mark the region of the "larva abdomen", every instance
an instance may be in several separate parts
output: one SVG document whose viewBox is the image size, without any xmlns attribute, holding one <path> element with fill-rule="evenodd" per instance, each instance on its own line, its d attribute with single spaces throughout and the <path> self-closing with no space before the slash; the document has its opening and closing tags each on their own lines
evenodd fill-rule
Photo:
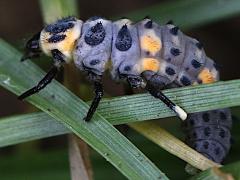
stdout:
<svg viewBox="0 0 240 180">
<path fill-rule="evenodd" d="M 186 135 L 186 139 L 185 140 L 188 145 L 204 155 L 210 159 L 220 164 L 224 159 L 229 151 L 231 144 L 231 135 L 230 131 L 232 123 L 231 113 L 229 109 L 220 109 L 216 110 L 190 114 L 187 120 L 183 124 L 183 128 Z"/>
</svg>

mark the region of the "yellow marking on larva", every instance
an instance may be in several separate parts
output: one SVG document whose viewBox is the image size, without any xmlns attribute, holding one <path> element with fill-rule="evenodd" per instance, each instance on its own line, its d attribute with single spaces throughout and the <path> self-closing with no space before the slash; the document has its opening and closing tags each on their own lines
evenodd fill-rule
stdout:
<svg viewBox="0 0 240 180">
<path fill-rule="evenodd" d="M 63 41 L 59 42 L 62 43 L 62 50 L 65 51 L 70 51 L 72 52 L 75 46 L 76 40 L 75 32 L 74 29 L 71 29 L 65 33 L 66 37 Z"/>
<path fill-rule="evenodd" d="M 199 73 L 198 78 L 199 79 L 201 80 L 203 84 L 215 82 L 216 80 L 216 78 L 213 73 L 211 73 L 209 69 L 205 68 Z"/>
<path fill-rule="evenodd" d="M 160 38 L 155 35 L 155 33 L 150 33 L 152 34 L 142 36 L 140 39 L 140 44 L 142 49 L 146 51 L 148 51 L 153 55 L 154 55 L 162 48 L 162 44 Z"/>
<path fill-rule="evenodd" d="M 80 24 L 76 24 L 73 28 L 67 30 L 66 32 L 60 33 L 58 34 L 65 35 L 66 35 L 65 39 L 61 41 L 54 43 L 49 43 L 48 40 L 51 36 L 51 34 L 47 32 L 43 31 L 41 34 L 41 47 L 44 53 L 50 56 L 51 56 L 51 50 L 56 49 L 57 49 L 62 53 L 65 55 L 67 61 L 71 60 L 72 58 L 72 53 L 75 47 L 76 40 L 79 38 L 81 31 L 78 25 Z"/>
<path fill-rule="evenodd" d="M 159 70 L 160 64 L 158 60 L 154 58 L 143 58 L 142 61 L 142 69 L 143 71 L 150 70 L 156 72 Z"/>
</svg>

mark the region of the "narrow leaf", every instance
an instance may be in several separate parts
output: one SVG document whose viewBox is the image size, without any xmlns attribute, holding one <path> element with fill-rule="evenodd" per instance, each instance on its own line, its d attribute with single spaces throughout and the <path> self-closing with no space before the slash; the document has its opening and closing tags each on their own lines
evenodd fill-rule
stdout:
<svg viewBox="0 0 240 180">
<path fill-rule="evenodd" d="M 164 93 L 189 113 L 191 113 L 228 107 L 239 106 L 240 104 L 240 80 L 231 80 L 233 81 L 219 82 L 213 84 L 182 88 L 165 90 Z M 163 103 L 147 94 L 138 94 L 136 95 L 119 97 L 104 99 L 99 105 L 98 112 L 112 124 L 117 125 L 127 123 L 138 122 L 146 120 L 156 119 L 174 116 L 174 115 Z M 54 136 L 62 134 L 69 133 L 68 129 L 58 122 L 54 121 L 52 117 L 44 113 L 40 112 L 41 113 L 35 113 L 24 115 L 2 118 L 0 121 L 0 147 L 14 144 L 31 140 Z M 2 77 L 3 82 L 7 83 L 9 79 L 3 79 Z"/>
<path fill-rule="evenodd" d="M 48 24 L 53 22 L 57 19 L 59 19 L 63 17 L 72 16 L 78 16 L 78 12 L 76 0 L 49 0 L 41 0 L 39 1 L 43 16 L 44 22 Z"/>
<path fill-rule="evenodd" d="M 216 167 L 208 169 L 208 170 L 202 172 L 195 176 L 190 179 L 193 180 L 235 180 L 233 179 L 238 180 L 240 179 L 240 170 L 239 172 L 240 166 L 240 162 L 234 162 L 236 163 L 229 164 L 224 166 L 220 168 L 216 168 Z"/>
</svg>

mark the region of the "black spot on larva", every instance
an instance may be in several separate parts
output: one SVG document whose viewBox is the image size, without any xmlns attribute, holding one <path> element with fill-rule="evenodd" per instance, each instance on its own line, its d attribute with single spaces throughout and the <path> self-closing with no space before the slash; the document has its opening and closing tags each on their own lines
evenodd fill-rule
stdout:
<svg viewBox="0 0 240 180">
<path fill-rule="evenodd" d="M 124 25 L 119 31 L 116 39 L 115 45 L 118 50 L 123 51 L 127 51 L 132 45 L 132 38 L 127 26 L 128 25 Z"/>
<path fill-rule="evenodd" d="M 170 20 L 165 24 L 169 25 L 173 25 L 174 24 L 172 20 Z"/>
<path fill-rule="evenodd" d="M 176 26 L 172 28 L 168 31 L 173 35 L 177 35 L 178 33 L 179 27 Z"/>
<path fill-rule="evenodd" d="M 186 66 L 185 71 L 188 71 L 189 69 L 189 67 L 187 67 Z"/>
<path fill-rule="evenodd" d="M 146 51 L 146 55 L 149 56 L 150 54 L 150 52 L 148 51 Z"/>
<path fill-rule="evenodd" d="M 61 41 L 65 39 L 66 37 L 66 35 L 53 34 L 48 40 L 49 43 L 56 43 Z"/>
<path fill-rule="evenodd" d="M 57 23 L 48 25 L 44 28 L 45 31 L 50 33 L 51 34 L 57 34 L 63 32 L 64 32 L 69 29 L 74 27 L 74 23 L 70 22 L 67 22 L 63 21 L 65 22 L 61 22 Z"/>
<path fill-rule="evenodd" d="M 96 59 L 92 60 L 91 59 L 90 65 L 92 66 L 96 65 L 100 63 L 100 60 Z"/>
<path fill-rule="evenodd" d="M 123 16 L 119 19 L 129 19 L 125 16 Z"/>
<path fill-rule="evenodd" d="M 224 130 L 222 128 L 220 132 L 219 131 L 219 135 L 221 138 L 225 138 L 225 134 L 226 135 Z"/>
<path fill-rule="evenodd" d="M 210 120 L 209 114 L 207 113 L 203 113 L 202 117 L 204 122 L 209 122 Z"/>
<path fill-rule="evenodd" d="M 201 42 L 197 42 L 196 45 L 198 48 L 199 49 L 201 50 L 203 48 L 203 44 Z"/>
<path fill-rule="evenodd" d="M 171 61 L 171 58 L 167 58 L 166 61 L 169 62 Z"/>
<path fill-rule="evenodd" d="M 211 129 L 209 127 L 205 127 L 207 128 L 204 128 L 204 134 L 205 136 L 209 136 L 211 133 Z"/>
<path fill-rule="evenodd" d="M 175 48 L 171 48 L 170 51 L 170 52 L 173 56 L 177 56 L 181 54 L 179 53 L 181 53 L 179 49 Z"/>
<path fill-rule="evenodd" d="M 86 34 L 84 38 L 86 43 L 92 46 L 95 46 L 99 44 L 104 40 L 106 33 L 104 28 L 101 22 L 98 22 L 97 24 L 90 28 L 89 29 Z"/>
<path fill-rule="evenodd" d="M 192 148 L 197 149 L 198 148 L 198 144 L 196 142 L 192 147 Z"/>
<path fill-rule="evenodd" d="M 224 112 L 220 112 L 220 116 L 221 120 L 226 120 L 227 118 L 226 114 Z"/>
<path fill-rule="evenodd" d="M 148 29 L 151 29 L 153 27 L 153 23 L 152 20 L 149 20 L 149 21 L 145 23 L 144 27 Z"/>
<path fill-rule="evenodd" d="M 196 81 L 200 84 L 202 84 L 202 80 L 200 79 L 199 79 Z"/>
<path fill-rule="evenodd" d="M 194 59 L 191 61 L 192 66 L 197 69 L 197 68 L 201 67 L 201 63 Z"/>
<path fill-rule="evenodd" d="M 215 148 L 214 151 L 215 154 L 218 155 L 220 154 L 220 148 Z"/>
<path fill-rule="evenodd" d="M 67 22 L 72 21 L 76 21 L 77 20 L 76 17 L 72 16 L 68 16 L 68 17 L 63 18 L 57 21 L 57 23 Z"/>
<path fill-rule="evenodd" d="M 131 67 L 129 66 L 125 66 L 124 69 L 124 71 L 130 71 L 131 69 Z"/>
<path fill-rule="evenodd" d="M 203 146 L 206 150 L 207 148 L 208 150 L 209 144 L 206 140 L 203 145 Z"/>
<path fill-rule="evenodd" d="M 172 75 L 176 74 L 176 73 L 174 69 L 170 67 L 166 67 L 165 71 L 168 75 Z"/>
<path fill-rule="evenodd" d="M 195 132 L 192 134 L 193 138 L 197 138 L 197 133 Z"/>
<path fill-rule="evenodd" d="M 150 15 L 149 17 L 148 15 L 143 18 L 144 19 L 150 19 Z"/>
<path fill-rule="evenodd" d="M 193 119 L 190 119 L 189 122 L 191 126 L 194 126 L 195 123 Z"/>
<path fill-rule="evenodd" d="M 185 76 L 182 76 L 180 80 L 181 83 L 185 86 L 191 85 L 191 81 Z"/>
</svg>

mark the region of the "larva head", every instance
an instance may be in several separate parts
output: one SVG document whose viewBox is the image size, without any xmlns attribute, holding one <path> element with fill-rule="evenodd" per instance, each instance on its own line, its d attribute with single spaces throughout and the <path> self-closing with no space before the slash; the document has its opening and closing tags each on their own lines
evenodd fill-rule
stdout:
<svg viewBox="0 0 240 180">
<path fill-rule="evenodd" d="M 82 21 L 78 20 L 74 17 L 68 17 L 63 19 L 59 20 L 54 23 L 48 25 L 41 31 L 40 38 L 40 46 L 43 52 L 47 55 L 51 56 L 51 52 L 54 48 L 55 49 L 59 50 L 65 57 L 64 61 L 69 62 L 72 58 L 72 53 L 75 47 L 75 46 L 77 39 L 79 39 L 81 32 Z"/>
</svg>

